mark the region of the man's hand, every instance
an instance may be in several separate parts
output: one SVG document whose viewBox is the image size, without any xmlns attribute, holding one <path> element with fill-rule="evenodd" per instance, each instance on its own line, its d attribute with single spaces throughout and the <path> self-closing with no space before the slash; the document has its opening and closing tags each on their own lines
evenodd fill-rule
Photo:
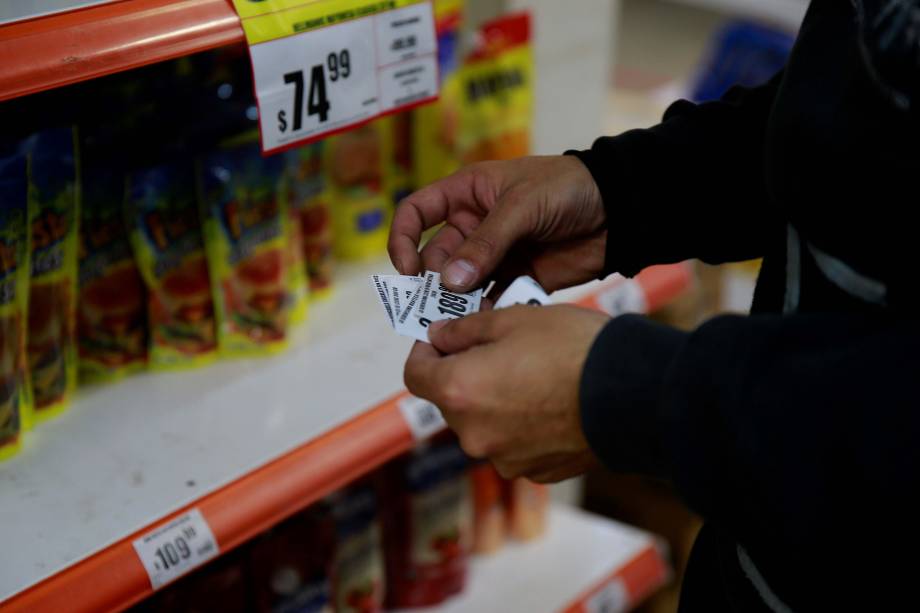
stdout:
<svg viewBox="0 0 920 613">
<path fill-rule="evenodd" d="M 432 344 L 416 343 L 406 364 L 405 381 L 411 393 L 431 401 L 440 408 L 448 424 L 459 436 L 463 449 L 473 457 L 490 459 L 505 478 L 524 476 L 538 482 L 556 482 L 582 473 L 596 462 L 582 432 L 579 408 L 579 387 L 582 369 L 594 339 L 609 319 L 603 314 L 572 306 L 527 307 L 516 306 L 507 309 L 482 312 L 457 320 L 433 323 L 429 331 Z"/>
<path fill-rule="evenodd" d="M 399 206 L 393 219 L 388 248 L 393 264 L 401 274 L 418 274 L 422 268 L 441 272 L 444 284 L 454 291 L 469 291 L 494 278 L 501 284 L 524 274 L 532 275 L 548 292 L 592 280 L 603 270 L 607 234 L 604 209 L 599 190 L 587 168 L 574 156 L 545 156 L 474 164 L 409 196 Z M 424 231 L 444 222 L 442 226 L 419 254 L 418 249 Z"/>
</svg>

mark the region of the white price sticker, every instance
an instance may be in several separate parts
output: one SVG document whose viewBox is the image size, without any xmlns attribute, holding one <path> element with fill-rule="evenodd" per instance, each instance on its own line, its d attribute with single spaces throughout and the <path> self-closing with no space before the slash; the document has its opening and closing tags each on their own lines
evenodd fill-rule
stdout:
<svg viewBox="0 0 920 613">
<path fill-rule="evenodd" d="M 599 591 L 587 600 L 585 607 L 586 613 L 622 613 L 628 610 L 628 605 L 630 600 L 628 592 L 622 579 L 615 577 Z"/>
<path fill-rule="evenodd" d="M 628 313 L 647 313 L 647 304 L 644 292 L 640 284 L 635 279 L 624 279 L 609 289 L 601 291 L 596 298 L 601 309 L 609 315 L 614 317 Z"/>
<path fill-rule="evenodd" d="M 208 524 L 197 508 L 192 510 L 156 528 L 132 543 L 148 575 L 153 588 L 157 589 L 177 578 L 218 555 L 219 551 L 216 540 Z"/>
<path fill-rule="evenodd" d="M 437 45 L 431 2 L 421 2 L 404 7 L 373 14 L 251 45 L 250 49 L 259 109 L 263 151 L 268 153 L 331 133 L 394 111 L 436 98 L 438 93 Z"/>
<path fill-rule="evenodd" d="M 412 396 L 399 400 L 399 408 L 415 440 L 424 440 L 446 428 L 446 423 L 439 409 L 431 402 Z"/>
</svg>

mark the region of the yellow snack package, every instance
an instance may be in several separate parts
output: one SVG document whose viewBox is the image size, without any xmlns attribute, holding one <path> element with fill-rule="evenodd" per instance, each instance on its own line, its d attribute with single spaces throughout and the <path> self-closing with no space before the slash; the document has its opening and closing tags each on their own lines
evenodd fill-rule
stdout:
<svg viewBox="0 0 920 613">
<path fill-rule="evenodd" d="M 11 456 L 20 448 L 24 419 L 28 412 L 27 361 L 25 344 L 27 307 L 30 271 L 30 254 L 28 218 L 28 189 L 26 155 L 17 151 L 0 151 L 0 461 Z"/>
<path fill-rule="evenodd" d="M 195 199 L 194 169 L 191 160 L 178 160 L 131 172 L 128 177 L 125 212 L 135 259 L 147 289 L 148 359 L 150 368 L 158 370 L 190 368 L 209 363 L 216 357 L 216 333 L 212 295 L 198 208 Z"/>
<path fill-rule="evenodd" d="M 460 38 L 465 8 L 463 0 L 435 0 L 434 5 L 438 46 L 438 57 L 440 82 L 440 95 L 437 102 L 413 110 L 412 149 L 417 153 L 412 161 L 415 186 L 427 185 L 456 171 L 461 165 L 458 149 L 462 98 L 458 75 Z"/>
<path fill-rule="evenodd" d="M 392 152 L 392 125 L 385 117 L 328 139 L 325 153 L 327 173 L 330 189 L 335 254 L 342 259 L 357 260 L 375 256 L 383 252 L 387 243 L 389 224 L 392 213 L 389 169 Z"/>
<path fill-rule="evenodd" d="M 284 157 L 279 155 L 262 157 L 256 133 L 252 133 L 224 144 L 201 158 L 199 165 L 200 197 L 205 240 L 217 321 L 219 351 L 225 356 L 248 356 L 274 352 L 284 347 L 287 339 L 289 319 L 294 300 L 290 289 L 287 265 L 288 251 L 287 207 L 281 189 L 284 170 Z"/>
<path fill-rule="evenodd" d="M 462 94 L 460 129 L 458 148 L 461 161 L 464 165 L 478 161 L 519 157 L 529 154 L 533 104 L 533 88 L 534 70 L 532 49 L 530 43 L 530 21 L 528 13 L 516 13 L 481 25 L 476 47 L 465 62 L 459 74 L 459 84 Z"/>
<path fill-rule="evenodd" d="M 41 420 L 55 415 L 66 408 L 76 387 L 78 366 L 75 333 L 79 207 L 78 161 L 75 130 L 71 128 L 54 128 L 37 133 L 25 141 L 24 149 L 29 157 L 29 223 L 31 230 L 31 271 L 27 341 L 31 403 L 36 419 Z"/>
</svg>

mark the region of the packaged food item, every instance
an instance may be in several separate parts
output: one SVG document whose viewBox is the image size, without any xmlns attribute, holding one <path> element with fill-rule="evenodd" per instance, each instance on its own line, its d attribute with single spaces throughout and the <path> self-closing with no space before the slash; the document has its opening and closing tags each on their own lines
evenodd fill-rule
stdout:
<svg viewBox="0 0 920 613">
<path fill-rule="evenodd" d="M 29 222 L 31 230 L 31 271 L 27 341 L 30 388 L 35 417 L 40 420 L 54 415 L 66 408 L 76 387 L 78 366 L 75 333 L 79 207 L 78 161 L 74 128 L 53 128 L 35 134 L 24 141 L 24 150 L 29 157 Z"/>
<path fill-rule="evenodd" d="M 0 147 L 0 460 L 10 457 L 19 449 L 23 428 L 23 421 L 27 418 L 29 398 L 26 373 L 27 356 L 25 343 L 30 271 L 30 237 L 28 221 L 28 189 L 26 157 L 22 152 Z"/>
<path fill-rule="evenodd" d="M 464 588 L 471 545 L 472 515 L 466 457 L 455 440 L 446 434 L 424 444 L 386 466 L 381 473 L 381 489 L 387 581 L 387 604 L 391 607 L 433 606 Z"/>
<path fill-rule="evenodd" d="M 136 613 L 209 613 L 216 611 L 223 613 L 248 613 L 251 609 L 251 600 L 246 569 L 246 549 L 225 554 L 189 575 L 166 587 L 147 600 L 143 608 L 132 610 Z"/>
<path fill-rule="evenodd" d="M 81 207 L 77 328 L 80 381 L 89 383 L 113 380 L 146 366 L 147 346 L 146 291 L 134 258 L 124 216 L 125 172 L 113 163 L 87 154 L 84 158 L 82 177 L 83 202 Z"/>
<path fill-rule="evenodd" d="M 473 543 L 472 549 L 474 553 L 487 554 L 496 552 L 503 546 L 507 530 L 506 523 L 506 516 L 503 495 L 504 481 L 492 465 L 487 462 L 480 462 L 470 468 L 470 477 L 472 482 L 474 514 Z"/>
<path fill-rule="evenodd" d="M 126 205 L 126 220 L 137 265 L 147 288 L 147 311 L 149 334 L 148 362 L 152 369 L 188 368 L 211 362 L 215 358 L 217 345 L 213 302 L 198 207 L 195 201 L 194 164 L 189 160 L 178 160 L 131 172 L 128 179 Z"/>
<path fill-rule="evenodd" d="M 367 482 L 360 482 L 331 496 L 329 500 L 335 522 L 336 532 L 335 552 L 333 560 L 333 601 L 336 613 L 374 613 L 384 610 L 385 572 L 382 539 L 378 517 L 377 498 L 373 487 Z"/>
<path fill-rule="evenodd" d="M 323 298 L 329 294 L 333 281 L 333 233 L 327 181 L 324 171 L 324 154 L 325 140 L 285 152 L 288 205 L 294 228 L 299 230 L 311 298 Z"/>
<path fill-rule="evenodd" d="M 519 157 L 530 153 L 530 135 L 532 120 L 534 69 L 530 35 L 530 17 L 526 12 L 505 16 L 481 26 L 476 47 L 468 57 L 459 73 L 459 85 L 462 95 L 458 149 L 463 165 L 478 161 Z"/>
<path fill-rule="evenodd" d="M 319 505 L 277 526 L 254 542 L 251 547 L 249 565 L 253 587 L 255 610 L 259 613 L 332 613 L 333 608 L 331 597 L 331 563 L 335 534 L 335 527 L 327 506 Z"/>
<path fill-rule="evenodd" d="M 278 351 L 286 344 L 290 312 L 294 301 L 287 269 L 288 222 L 286 205 L 280 189 L 284 168 L 284 159 L 280 156 L 262 157 L 256 134 L 252 134 L 226 143 L 200 160 L 200 185 L 205 241 L 214 298 L 220 353 L 230 356 L 243 356 Z"/>
<path fill-rule="evenodd" d="M 392 202 L 394 206 L 416 189 L 414 168 L 415 160 L 413 145 L 413 134 L 414 124 L 411 112 L 403 112 L 391 116 L 387 118 L 391 125 L 392 142 L 391 175 Z"/>
<path fill-rule="evenodd" d="M 325 153 L 330 189 L 335 255 L 344 259 L 362 259 L 377 255 L 383 251 L 386 245 L 392 209 L 387 172 L 391 155 L 391 124 L 385 120 L 378 120 L 328 139 Z"/>
<path fill-rule="evenodd" d="M 460 64 L 459 57 L 460 38 L 466 3 L 462 0 L 435 0 L 434 5 L 438 46 L 438 56 L 440 83 L 440 95 L 437 101 L 413 110 L 412 149 L 419 154 L 413 159 L 414 184 L 420 187 L 431 183 L 458 170 L 461 164 L 458 148 L 462 99 L 458 70 Z"/>
<path fill-rule="evenodd" d="M 549 506 L 549 491 L 546 486 L 532 482 L 526 479 L 521 478 L 505 482 L 504 495 L 509 533 L 515 539 L 525 541 L 538 538 L 545 533 Z"/>
</svg>

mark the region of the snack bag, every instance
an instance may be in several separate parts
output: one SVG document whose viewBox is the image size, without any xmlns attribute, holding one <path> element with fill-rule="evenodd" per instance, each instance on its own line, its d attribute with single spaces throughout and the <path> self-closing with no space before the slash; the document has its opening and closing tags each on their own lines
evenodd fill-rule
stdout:
<svg viewBox="0 0 920 613">
<path fill-rule="evenodd" d="M 438 46 L 438 56 L 440 83 L 440 95 L 438 101 L 413 110 L 413 128 L 412 133 L 413 151 L 418 152 L 413 161 L 415 186 L 425 186 L 458 170 L 461 164 L 458 150 L 462 99 L 458 71 L 460 38 L 465 8 L 464 0 L 435 0 L 434 5 Z"/>
<path fill-rule="evenodd" d="M 333 600 L 336 613 L 374 613 L 384 610 L 385 570 L 383 558 L 382 537 L 377 512 L 377 498 L 373 487 L 364 481 L 332 495 L 329 499 L 336 528 L 335 553 L 333 559 Z"/>
<path fill-rule="evenodd" d="M 24 149 L 30 157 L 29 222 L 31 230 L 31 271 L 27 341 L 31 398 L 35 416 L 39 420 L 53 416 L 66 408 L 76 387 L 78 366 L 75 333 L 79 207 L 78 164 L 74 128 L 58 128 L 37 133 L 25 141 Z"/>
<path fill-rule="evenodd" d="M 549 489 L 544 485 L 535 483 L 523 478 L 504 482 L 504 495 L 508 526 L 511 537 L 517 540 L 525 541 L 538 538 L 545 533 L 549 506 Z"/>
<path fill-rule="evenodd" d="M 383 471 L 382 505 L 387 576 L 387 604 L 391 607 L 433 606 L 464 588 L 471 542 L 472 514 L 466 457 L 455 440 L 449 434 L 434 439 L 389 464 Z"/>
<path fill-rule="evenodd" d="M 498 551 L 504 543 L 507 529 L 503 493 L 504 481 L 493 466 L 488 462 L 479 462 L 470 469 L 470 476 L 472 483 L 474 512 L 473 553 L 488 554 Z"/>
<path fill-rule="evenodd" d="M 200 163 L 201 202 L 206 246 L 217 319 L 218 342 L 221 353 L 230 356 L 254 355 L 279 350 L 285 345 L 293 296 L 290 291 L 287 264 L 287 209 L 280 190 L 285 160 L 280 156 L 263 157 L 256 139 L 248 135 L 240 140 L 227 143 L 203 157 Z"/>
<path fill-rule="evenodd" d="M 89 383 L 113 380 L 145 367 L 147 354 L 146 290 L 134 259 L 123 212 L 124 204 L 125 173 L 87 155 L 82 175 L 83 203 L 81 210 L 79 265 L 79 297 L 77 319 L 80 381 Z"/>
<path fill-rule="evenodd" d="M 19 449 L 24 422 L 27 418 L 29 397 L 27 384 L 26 325 L 30 271 L 30 236 L 28 222 L 28 189 L 26 156 L 20 152 L 0 151 L 0 461 L 11 456 Z"/>
<path fill-rule="evenodd" d="M 391 157 L 391 124 L 384 120 L 378 120 L 328 139 L 325 154 L 331 191 L 331 203 L 335 252 L 338 257 L 354 260 L 375 256 L 384 250 L 388 238 L 389 222 L 392 214 L 391 197 L 388 186 L 387 160 Z"/>
<path fill-rule="evenodd" d="M 285 152 L 286 170 L 287 200 L 293 228 L 299 231 L 306 273 L 309 283 L 309 294 L 311 298 L 322 298 L 329 294 L 333 281 L 333 233 L 327 181 L 324 171 L 324 154 L 325 140 Z"/>
<path fill-rule="evenodd" d="M 147 289 L 148 339 L 148 360 L 152 369 L 170 369 L 194 367 L 211 362 L 216 354 L 216 333 L 212 295 L 198 208 L 195 201 L 194 172 L 190 161 L 181 160 L 129 173 L 127 186 L 126 219 L 137 264 Z"/>
<path fill-rule="evenodd" d="M 481 25 L 477 46 L 466 60 L 459 74 L 462 102 L 458 148 L 461 161 L 464 165 L 483 160 L 506 159 L 527 155 L 530 151 L 530 133 L 532 121 L 534 68 L 530 37 L 530 22 L 528 13 L 517 13 Z"/>
</svg>

